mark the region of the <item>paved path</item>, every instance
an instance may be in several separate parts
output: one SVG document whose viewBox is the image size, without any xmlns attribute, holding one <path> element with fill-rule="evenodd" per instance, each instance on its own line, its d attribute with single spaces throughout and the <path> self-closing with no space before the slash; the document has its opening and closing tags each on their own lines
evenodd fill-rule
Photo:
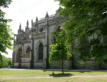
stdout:
<svg viewBox="0 0 107 82">
<path fill-rule="evenodd" d="M 92 69 L 64 69 L 64 71 L 102 71 L 102 72 L 107 72 L 107 70 L 92 70 Z M 0 68 L 0 70 L 8 69 L 7 70 L 43 70 L 43 69 L 17 69 L 17 68 Z M 50 70 L 50 71 L 60 71 L 61 69 L 46 69 L 47 71 Z M 45 69 L 44 69 L 45 70 Z"/>
<path fill-rule="evenodd" d="M 46 79 L 51 78 L 55 78 L 51 76 L 0 76 L 0 80 L 5 80 L 18 79 L 37 79 L 44 78 Z M 85 78 L 94 78 L 98 77 L 96 78 L 103 77 L 107 77 L 107 74 L 103 75 L 77 75 L 65 77 L 68 78 L 80 77 Z M 60 76 L 59 78 L 61 78 Z"/>
</svg>

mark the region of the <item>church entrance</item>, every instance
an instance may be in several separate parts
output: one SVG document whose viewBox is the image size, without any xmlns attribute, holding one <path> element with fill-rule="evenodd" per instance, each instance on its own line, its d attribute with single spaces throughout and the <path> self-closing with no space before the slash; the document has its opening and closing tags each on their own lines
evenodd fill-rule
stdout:
<svg viewBox="0 0 107 82">
<path fill-rule="evenodd" d="M 43 61 L 43 44 L 41 42 L 39 45 L 38 53 L 39 51 L 38 55 L 38 59 L 39 61 Z"/>
<path fill-rule="evenodd" d="M 21 61 L 22 53 L 22 48 L 20 48 L 19 47 L 17 56 L 17 60 L 19 64 L 18 68 L 19 67 L 20 69 L 21 65 Z"/>
</svg>

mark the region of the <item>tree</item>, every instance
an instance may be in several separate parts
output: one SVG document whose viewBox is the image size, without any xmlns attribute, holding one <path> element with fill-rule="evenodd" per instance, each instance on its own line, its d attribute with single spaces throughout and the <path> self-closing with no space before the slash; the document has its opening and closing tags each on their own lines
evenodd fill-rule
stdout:
<svg viewBox="0 0 107 82">
<path fill-rule="evenodd" d="M 53 44 L 50 45 L 51 49 L 50 54 L 50 58 L 49 56 L 50 61 L 60 61 L 61 63 L 62 73 L 64 73 L 63 67 L 64 65 L 64 61 L 67 60 L 68 57 L 66 43 L 65 45 L 64 39 L 65 41 L 64 32 L 65 31 L 60 31 L 62 32 L 57 32 L 57 35 L 55 31 L 54 37 L 56 38 L 56 42 L 57 43 Z"/>
<path fill-rule="evenodd" d="M 77 38 L 78 40 L 78 48 L 76 48 L 79 52 L 84 51 L 85 51 L 86 48 L 88 48 L 87 51 L 87 55 L 90 57 L 94 57 L 96 61 L 96 62 L 100 62 L 100 63 L 104 62 L 107 63 L 107 39 L 106 41 L 107 37 L 107 0 L 56 0 L 59 1 L 62 8 L 61 8 L 59 12 L 60 12 L 60 15 L 64 16 L 69 18 L 69 19 L 65 24 L 63 28 L 65 30 L 68 42 L 71 44 L 73 44 Z M 81 37 L 82 39 L 84 35 L 85 36 L 85 40 L 87 40 L 89 45 L 86 45 L 85 48 L 81 44 Z M 89 37 L 93 37 L 90 39 L 89 41 Z"/>
<path fill-rule="evenodd" d="M 1 53 L 0 55 L 0 69 L 3 65 L 3 63 L 1 62 L 3 62 Z"/>
<path fill-rule="evenodd" d="M 12 45 L 11 40 L 13 40 L 11 29 L 10 29 L 8 24 L 6 24 L 12 20 L 9 19 L 5 19 L 4 15 L 5 17 L 5 11 L 4 13 L 2 9 L 5 8 L 7 8 L 11 1 L 12 0 L 0 0 L 0 55 L 3 53 L 7 53 L 6 49 L 9 48 L 10 50 Z M 0 61 L 2 58 L 2 56 L 0 56 Z"/>
<path fill-rule="evenodd" d="M 12 64 L 12 59 L 10 58 L 8 58 L 4 56 L 2 56 L 2 60 L 0 62 L 0 68 L 3 67 L 11 66 Z"/>
</svg>

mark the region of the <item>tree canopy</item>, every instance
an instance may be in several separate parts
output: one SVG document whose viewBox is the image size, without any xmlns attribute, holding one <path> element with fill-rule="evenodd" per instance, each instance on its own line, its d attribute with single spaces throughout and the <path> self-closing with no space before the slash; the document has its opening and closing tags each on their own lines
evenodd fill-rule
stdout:
<svg viewBox="0 0 107 82">
<path fill-rule="evenodd" d="M 78 47 L 77 45 L 78 48 L 73 48 L 75 49 L 73 50 L 78 49 L 78 51 L 82 52 L 86 51 L 87 56 L 91 57 L 95 57 L 96 61 L 101 62 L 106 62 L 107 60 L 107 50 L 106 52 L 107 48 L 107 0 L 56 0 L 60 2 L 60 4 L 61 8 L 59 12 L 60 12 L 60 15 L 64 16 L 69 18 L 69 19 L 65 24 L 63 28 L 65 30 L 68 42 L 69 43 L 72 45 L 77 39 L 78 43 Z M 87 43 L 86 45 L 85 45 L 80 44 L 84 42 L 81 41 L 84 41 L 84 36 Z"/>
<path fill-rule="evenodd" d="M 12 21 L 10 19 L 6 19 L 5 16 L 6 13 L 3 11 L 3 8 L 7 8 L 11 1 L 11 0 L 0 0 L 0 56 L 2 53 L 8 53 L 6 51 L 7 48 L 11 49 L 11 46 L 12 46 L 11 40 L 13 40 L 13 37 L 12 37 L 12 32 L 11 32 L 11 29 L 9 28 L 8 22 Z M 0 57 L 1 58 L 1 57 Z M 1 60 L 1 59 L 0 59 Z"/>
<path fill-rule="evenodd" d="M 8 58 L 4 56 L 2 56 L 2 61 L 0 61 L 0 68 L 3 67 L 7 67 L 12 65 L 12 59 L 10 58 Z"/>
</svg>

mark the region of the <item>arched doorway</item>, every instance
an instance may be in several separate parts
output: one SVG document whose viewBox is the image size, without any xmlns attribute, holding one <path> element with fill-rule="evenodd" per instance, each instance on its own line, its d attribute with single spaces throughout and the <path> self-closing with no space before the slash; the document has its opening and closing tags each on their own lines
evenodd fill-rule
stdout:
<svg viewBox="0 0 107 82">
<path fill-rule="evenodd" d="M 19 67 L 20 69 L 21 65 L 21 58 L 22 52 L 22 48 L 20 48 L 18 49 L 17 58 L 16 59 L 19 64 L 18 68 Z"/>
<path fill-rule="evenodd" d="M 38 55 L 38 60 L 42 61 L 43 59 L 43 44 L 41 43 L 39 44 Z"/>
</svg>

